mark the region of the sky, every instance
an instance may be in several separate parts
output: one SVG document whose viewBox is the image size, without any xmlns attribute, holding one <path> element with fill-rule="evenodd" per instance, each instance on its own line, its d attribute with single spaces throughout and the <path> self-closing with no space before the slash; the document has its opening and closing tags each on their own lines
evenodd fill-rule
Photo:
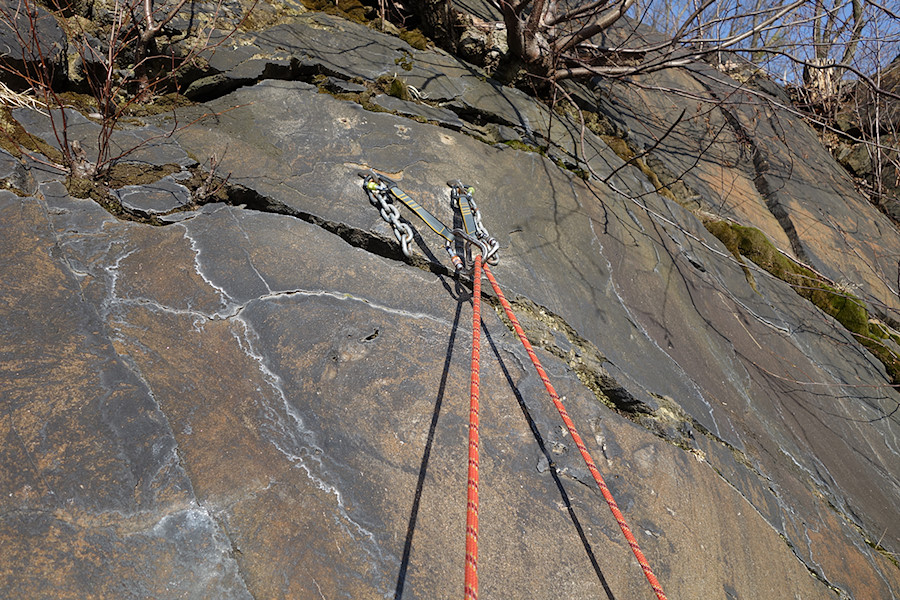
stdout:
<svg viewBox="0 0 900 600">
<path fill-rule="evenodd" d="M 773 23 L 753 45 L 748 37 L 735 48 L 749 49 L 765 43 L 778 52 L 764 56 L 755 55 L 755 61 L 777 79 L 784 79 L 787 84 L 801 81 L 803 65 L 791 60 L 787 55 L 806 61 L 814 59 L 817 47 L 827 50 L 828 58 L 840 62 L 849 43 L 854 22 L 851 0 L 807 0 Z M 895 7 L 896 0 L 885 0 L 886 4 L 868 0 L 857 0 L 861 8 L 862 26 L 859 42 L 851 64 L 868 76 L 878 72 L 878 67 L 885 67 L 900 54 L 900 7 Z M 687 37 L 697 40 L 723 39 L 754 28 L 754 14 L 757 24 L 766 21 L 781 8 L 793 3 L 768 0 L 715 0 L 693 22 Z M 628 14 L 661 31 L 675 33 L 701 2 L 697 0 L 636 0 Z M 815 31 L 817 24 L 822 31 L 830 18 L 832 23 L 830 34 L 816 38 Z M 856 77 L 851 71 L 844 76 L 851 79 Z"/>
</svg>

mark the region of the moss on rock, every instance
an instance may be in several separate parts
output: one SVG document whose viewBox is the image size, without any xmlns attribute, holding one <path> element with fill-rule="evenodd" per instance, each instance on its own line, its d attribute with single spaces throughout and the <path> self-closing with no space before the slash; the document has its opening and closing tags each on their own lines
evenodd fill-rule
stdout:
<svg viewBox="0 0 900 600">
<path fill-rule="evenodd" d="M 703 223 L 708 231 L 720 240 L 742 265 L 750 283 L 757 289 L 743 259 L 747 258 L 767 272 L 791 285 L 796 292 L 839 322 L 846 329 L 883 364 L 892 384 L 900 384 L 900 356 L 884 341 L 894 337 L 888 329 L 876 320 L 871 319 L 863 301 L 854 295 L 839 289 L 811 270 L 791 260 L 780 252 L 759 229 L 719 220 L 708 220 Z"/>
<path fill-rule="evenodd" d="M 64 161 L 64 156 L 60 150 L 52 146 L 39 137 L 29 134 L 13 116 L 10 107 L 0 106 L 0 147 L 19 159 L 24 152 L 40 154 L 57 164 L 62 165 Z"/>
<path fill-rule="evenodd" d="M 849 331 L 859 336 L 869 337 L 869 314 L 862 301 L 854 295 L 841 291 L 811 270 L 791 260 L 777 249 L 761 230 L 724 221 L 711 220 L 704 223 L 707 230 L 719 239 L 734 256 L 743 262 L 742 257 L 747 258 L 767 272 L 791 285 L 798 294 L 806 298 L 823 311 L 836 319 Z"/>
<path fill-rule="evenodd" d="M 412 97 L 409 91 L 408 85 L 400 78 L 396 76 L 386 75 L 381 75 L 375 82 L 376 87 L 381 90 L 386 94 L 406 101 L 411 101 Z"/>
<path fill-rule="evenodd" d="M 875 338 L 858 335 L 854 335 L 857 341 L 868 349 L 885 367 L 887 373 L 891 379 L 891 383 L 895 385 L 900 384 L 900 357 L 890 348 L 885 344 Z"/>
<path fill-rule="evenodd" d="M 509 140 L 502 143 L 507 146 L 514 149 L 525 152 L 532 152 L 544 155 L 546 150 L 543 148 L 526 143 L 520 140 Z"/>
<path fill-rule="evenodd" d="M 333 0 L 302 0 L 303 6 L 310 10 L 341 16 L 355 22 L 362 24 L 366 24 L 371 20 L 368 15 L 372 9 L 366 6 L 359 0 L 338 0 L 336 4 Z"/>
<path fill-rule="evenodd" d="M 840 290 L 809 269 L 796 263 L 780 252 L 759 229 L 722 221 L 711 220 L 704 223 L 708 231 L 719 239 L 734 256 L 743 263 L 743 257 L 748 258 L 765 271 L 792 286 L 796 292 L 817 306 L 820 310 L 833 317 L 868 348 L 876 347 L 885 358 L 881 361 L 891 370 L 888 363 L 895 364 L 900 375 L 900 360 L 892 351 L 877 340 L 878 332 L 871 332 L 869 324 L 869 313 L 862 301 L 852 294 Z"/>
<path fill-rule="evenodd" d="M 401 29 L 399 36 L 400 38 L 412 47 L 421 50 L 425 50 L 427 47 L 427 39 L 423 33 L 418 29 L 409 30 Z"/>
<path fill-rule="evenodd" d="M 567 117 L 576 123 L 584 122 L 585 126 L 594 133 L 602 137 L 607 136 L 613 138 L 621 138 L 616 129 L 606 117 L 596 112 L 581 108 L 576 106 L 567 100 L 563 100 L 556 102 L 553 108 L 559 114 Z"/>
</svg>

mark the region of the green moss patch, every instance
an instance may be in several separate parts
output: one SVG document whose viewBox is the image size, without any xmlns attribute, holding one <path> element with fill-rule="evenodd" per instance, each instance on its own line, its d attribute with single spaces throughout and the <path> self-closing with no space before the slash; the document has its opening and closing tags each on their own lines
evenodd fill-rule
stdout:
<svg viewBox="0 0 900 600">
<path fill-rule="evenodd" d="M 239 25 L 239 31 L 262 31 L 284 23 L 289 23 L 307 11 L 304 3 L 294 0 L 283 0 L 277 3 L 259 2 L 255 0 L 242 0 L 238 3 L 242 6 L 243 17 Z"/>
<path fill-rule="evenodd" d="M 579 108 L 567 100 L 563 100 L 556 102 L 553 108 L 559 114 L 567 117 L 574 122 L 579 123 L 583 120 L 586 127 L 594 133 L 601 137 L 606 136 L 617 138 L 621 138 L 618 131 L 606 117 L 596 112 Z"/>
<path fill-rule="evenodd" d="M 154 97 L 151 101 L 144 103 L 134 103 L 128 107 L 127 114 L 130 116 L 142 117 L 170 113 L 179 108 L 193 105 L 194 103 L 184 96 L 176 92 L 172 92 L 160 96 Z"/>
<path fill-rule="evenodd" d="M 359 0 L 332 0 L 300 0 L 303 6 L 308 10 L 322 12 L 342 17 L 355 22 L 385 31 L 382 27 L 377 26 L 382 23 L 374 7 L 365 5 Z M 391 30 L 410 46 L 419 50 L 425 50 L 428 46 L 428 38 L 417 28 L 409 30 L 403 27 L 398 28 L 391 26 Z"/>
<path fill-rule="evenodd" d="M 638 153 L 634 147 L 626 140 L 611 134 L 600 134 L 600 138 L 610 147 L 616 155 L 626 162 L 629 162 L 640 170 L 645 176 L 654 188 L 657 193 L 668 199 L 680 204 L 679 199 L 669 185 L 663 183 L 659 176 L 644 158 L 636 158 Z"/>
<path fill-rule="evenodd" d="M 789 259 L 776 249 L 763 232 L 756 228 L 743 226 L 720 220 L 709 220 L 703 223 L 709 232 L 720 240 L 743 266 L 745 257 L 767 272 L 792 286 L 797 293 L 811 302 L 821 310 L 834 318 L 877 358 L 883 363 L 893 384 L 900 383 L 900 357 L 882 340 L 891 336 L 889 332 L 870 318 L 864 303 L 854 295 L 839 289 L 811 270 Z M 745 272 L 754 288 L 749 269 L 745 268 Z"/>
<path fill-rule="evenodd" d="M 58 94 L 60 103 L 70 108 L 73 108 L 84 115 L 98 112 L 98 105 L 96 99 L 92 95 L 78 92 L 68 91 Z"/>
<path fill-rule="evenodd" d="M 625 138 L 625 134 L 619 131 L 606 117 L 598 113 L 577 107 L 567 100 L 556 102 L 553 109 L 559 114 L 565 116 L 576 123 L 584 122 L 585 127 L 600 137 L 617 156 L 637 167 L 646 177 L 658 194 L 681 205 L 687 205 L 686 199 L 691 195 L 685 184 L 667 171 L 661 161 L 650 156 L 636 157 L 640 154 L 635 147 Z"/>
<path fill-rule="evenodd" d="M 885 344 L 878 340 L 870 337 L 855 335 L 856 339 L 872 353 L 879 361 L 883 363 L 887 372 L 891 379 L 891 384 L 900 384 L 900 359 L 894 351 Z"/>
<path fill-rule="evenodd" d="M 796 292 L 839 321 L 849 332 L 864 336 L 869 336 L 869 315 L 862 301 L 854 295 L 842 291 L 824 281 L 819 275 L 791 260 L 776 249 L 761 230 L 723 221 L 706 221 L 706 228 L 722 242 L 734 256 L 740 260 L 744 257 L 750 260 L 764 270 L 792 286 Z"/>
<path fill-rule="evenodd" d="M 349 20 L 362 24 L 367 24 L 372 20 L 369 16 L 371 9 L 360 2 L 360 0 L 340 0 L 336 3 L 332 0 L 302 0 L 302 3 L 307 9 L 326 13 L 343 17 Z"/>
<path fill-rule="evenodd" d="M 407 101 L 411 101 L 412 97 L 408 86 L 400 77 L 384 75 L 375 80 L 375 85 L 388 95 Z"/>
<path fill-rule="evenodd" d="M 546 153 L 546 149 L 544 148 L 532 145 L 519 140 L 509 140 L 503 143 L 507 146 L 514 149 L 526 152 L 532 152 L 537 153 L 543 155 Z"/>
<path fill-rule="evenodd" d="M 116 163 L 111 166 L 105 179 L 107 184 L 114 188 L 118 188 L 127 185 L 141 185 L 153 183 L 161 179 L 166 176 L 180 172 L 182 169 L 178 164 L 156 165 L 136 164 L 124 163 Z"/>
<path fill-rule="evenodd" d="M 91 199 L 117 218 L 154 226 L 163 226 L 168 224 L 162 220 L 163 214 L 146 214 L 141 211 L 131 210 L 122 205 L 111 190 L 129 185 L 141 185 L 154 183 L 166 176 L 184 171 L 178 164 L 155 165 L 135 164 L 122 162 L 113 164 L 101 179 L 94 179 L 70 177 L 64 182 L 70 196 L 77 198 Z M 211 176 L 197 164 L 189 170 L 191 176 L 187 180 L 183 179 L 179 182 L 193 192 L 189 203 L 171 210 L 168 214 L 193 210 L 201 205 L 213 202 L 230 202 L 228 184 L 221 177 Z M 202 195 L 197 192 L 206 187 Z"/>
<path fill-rule="evenodd" d="M 404 29 L 400 29 L 399 37 L 412 47 L 421 50 L 425 50 L 427 47 L 427 39 L 423 33 L 418 29 L 408 30 Z"/>
<path fill-rule="evenodd" d="M 404 52 L 404 56 L 395 59 L 395 65 L 400 66 L 403 70 L 408 71 L 412 70 L 414 62 L 412 55 L 405 51 Z"/>
<path fill-rule="evenodd" d="M 0 106 L 0 147 L 18 159 L 25 153 L 30 153 L 43 155 L 52 162 L 61 165 L 65 162 L 61 151 L 39 138 L 28 133 L 12 115 L 11 111 L 8 107 Z"/>
<path fill-rule="evenodd" d="M 373 97 L 379 94 L 387 94 L 403 100 L 411 101 L 413 100 L 408 87 L 403 80 L 395 76 L 383 75 L 374 82 L 358 82 L 366 86 L 366 90 L 359 92 L 337 92 L 329 87 L 325 76 L 316 76 L 313 81 L 317 84 L 319 93 L 328 94 L 339 100 L 353 102 L 358 104 L 367 111 L 391 113 L 392 111 L 388 110 L 372 101 Z"/>
</svg>

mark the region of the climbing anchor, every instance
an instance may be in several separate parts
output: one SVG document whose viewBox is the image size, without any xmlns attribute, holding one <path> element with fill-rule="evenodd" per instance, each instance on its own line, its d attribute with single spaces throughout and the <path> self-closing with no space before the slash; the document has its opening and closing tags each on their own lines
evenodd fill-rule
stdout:
<svg viewBox="0 0 900 600">
<path fill-rule="evenodd" d="M 451 229 L 411 198 L 392 180 L 372 170 L 359 172 L 370 202 L 379 210 L 383 219 L 390 224 L 404 254 L 410 256 L 409 243 L 414 236 L 409 224 L 401 220 L 399 211 L 393 200 L 398 200 L 420 217 L 432 230 L 444 239 L 445 247 L 458 274 L 465 269 L 465 262 L 456 249 L 458 242 L 464 245 L 466 261 L 472 264 L 473 278 L 473 321 L 469 424 L 469 443 L 464 600 L 478 600 L 478 524 L 479 446 L 480 331 L 481 327 L 480 305 L 482 271 L 492 286 L 498 300 L 531 360 L 552 401 L 610 509 L 646 578 L 658 600 L 666 600 L 665 594 L 579 434 L 512 310 L 488 265 L 497 265 L 499 244 L 487 231 L 482 222 L 480 212 L 473 198 L 474 188 L 457 180 L 449 180 L 451 207 L 459 210 L 463 225 L 463 229 Z M 470 257 L 473 245 L 480 250 L 480 256 Z"/>
<path fill-rule="evenodd" d="M 464 184 L 457 179 L 446 182 L 451 188 L 451 207 L 459 209 L 465 233 L 483 242 L 487 249 L 482 251 L 482 260 L 488 264 L 495 265 L 499 263 L 499 244 L 495 238 L 491 237 L 482 222 L 481 213 L 473 199 L 474 187 Z"/>
<path fill-rule="evenodd" d="M 412 211 L 433 231 L 444 239 L 444 246 L 457 272 L 465 271 L 465 263 L 456 249 L 458 243 L 463 243 L 468 257 L 472 246 L 478 247 L 485 261 L 493 258 L 492 264 L 496 264 L 496 256 L 499 245 L 480 224 L 480 216 L 474 202 L 470 205 L 467 200 L 463 201 L 471 215 L 469 216 L 471 223 L 467 224 L 464 217 L 464 229 L 451 229 L 407 194 L 391 179 L 371 169 L 357 173 L 363 180 L 363 186 L 372 205 L 379 209 L 381 216 L 391 226 L 405 256 L 412 256 L 409 244 L 413 237 L 413 231 L 409 224 L 401 220 L 400 212 L 393 200 L 398 200 Z M 470 191 L 467 196 L 471 199 Z"/>
</svg>

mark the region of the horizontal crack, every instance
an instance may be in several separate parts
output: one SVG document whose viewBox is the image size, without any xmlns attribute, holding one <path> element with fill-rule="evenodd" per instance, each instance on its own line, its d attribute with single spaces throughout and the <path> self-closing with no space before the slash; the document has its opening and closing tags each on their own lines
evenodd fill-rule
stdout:
<svg viewBox="0 0 900 600">
<path fill-rule="evenodd" d="M 290 207 L 283 203 L 265 196 L 250 188 L 233 184 L 228 186 L 228 205 L 243 206 L 251 210 L 294 217 L 316 226 L 339 237 L 352 246 L 386 259 L 406 263 L 428 272 L 442 276 L 455 277 L 456 273 L 445 266 L 420 255 L 405 256 L 399 244 L 392 238 L 383 237 L 372 232 L 353 227 L 344 223 L 330 221 L 314 214 Z"/>
<path fill-rule="evenodd" d="M 585 386 L 589 388 L 602 403 L 622 414 L 632 416 L 636 414 L 649 414 L 654 409 L 636 398 L 607 373 L 602 364 L 608 361 L 594 344 L 576 332 L 563 318 L 544 307 L 539 306 L 528 299 L 516 298 L 510 302 L 530 342 L 562 360 L 572 369 Z M 503 322 L 512 330 L 512 325 L 507 318 L 498 300 L 490 296 L 488 300 L 495 309 Z M 560 341 L 569 348 L 561 348 Z"/>
<path fill-rule="evenodd" d="M 677 402 L 665 396 L 651 393 L 656 406 L 638 399 L 608 373 L 602 364 L 610 362 L 593 343 L 582 336 L 560 316 L 528 299 L 518 298 L 511 301 L 518 319 L 531 343 L 564 362 L 598 401 L 625 418 L 640 425 L 655 435 L 692 454 L 702 460 L 707 458 L 698 445 L 694 436 L 698 433 L 728 449 L 736 461 L 763 481 L 769 481 L 739 449 L 720 438 L 683 410 Z M 513 329 L 498 301 L 492 297 L 487 297 L 487 301 L 494 307 L 500 318 L 509 329 Z"/>
</svg>

